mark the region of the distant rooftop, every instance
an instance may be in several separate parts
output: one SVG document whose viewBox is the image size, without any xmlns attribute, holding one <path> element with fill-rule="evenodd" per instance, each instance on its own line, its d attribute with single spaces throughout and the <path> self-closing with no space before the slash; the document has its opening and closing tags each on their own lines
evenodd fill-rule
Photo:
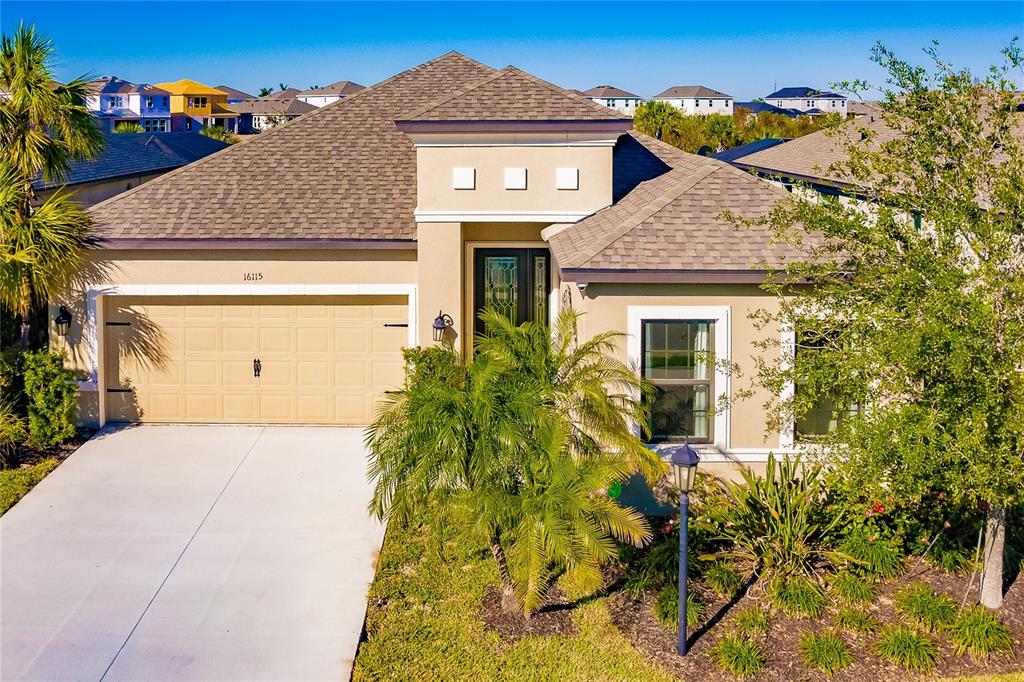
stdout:
<svg viewBox="0 0 1024 682">
<path fill-rule="evenodd" d="M 243 99 L 247 100 L 251 99 L 255 99 L 255 96 L 232 87 L 224 85 L 219 85 L 215 88 L 226 93 L 230 99 Z"/>
<path fill-rule="evenodd" d="M 272 92 L 270 94 L 257 98 L 262 100 L 271 99 L 276 99 L 293 98 L 301 92 L 296 88 L 287 87 L 286 89 Z"/>
<path fill-rule="evenodd" d="M 784 87 L 766 96 L 765 99 L 783 99 L 812 97 L 822 99 L 846 99 L 845 96 L 832 92 L 819 90 L 811 87 L 802 86 L 800 87 Z"/>
<path fill-rule="evenodd" d="M 790 138 L 766 138 L 734 147 L 712 155 L 713 158 L 730 163 L 736 159 L 770 148 L 789 141 Z"/>
<path fill-rule="evenodd" d="M 157 84 L 157 86 L 175 95 L 225 95 L 225 92 L 190 79 L 181 79 L 176 81 Z"/>
<path fill-rule="evenodd" d="M 724 98 L 731 99 L 732 96 L 702 85 L 688 85 L 684 86 L 672 86 L 661 93 L 655 96 L 655 98 L 689 98 L 693 97 L 708 98 Z"/>
<path fill-rule="evenodd" d="M 599 85 L 581 93 L 584 96 L 594 98 L 626 98 L 641 99 L 640 96 L 610 85 Z"/>
<path fill-rule="evenodd" d="M 149 84 L 138 84 L 123 80 L 115 76 L 103 76 L 85 84 L 90 93 L 98 95 L 103 94 L 133 94 L 135 93 L 149 95 L 170 95 L 168 91 Z"/>
<path fill-rule="evenodd" d="M 736 102 L 735 107 L 746 109 L 755 114 L 768 113 L 780 114 L 792 118 L 797 118 L 805 113 L 801 110 L 790 108 L 782 108 L 763 102 Z"/>
<path fill-rule="evenodd" d="M 365 89 L 365 86 L 346 80 L 342 80 L 326 86 L 307 89 L 297 93 L 298 95 L 305 96 L 330 95 L 350 95 Z"/>
<path fill-rule="evenodd" d="M 239 114 L 274 115 L 286 115 L 295 116 L 317 110 L 317 107 L 292 97 L 280 98 L 268 98 L 256 99 L 230 105 L 232 109 Z"/>
</svg>

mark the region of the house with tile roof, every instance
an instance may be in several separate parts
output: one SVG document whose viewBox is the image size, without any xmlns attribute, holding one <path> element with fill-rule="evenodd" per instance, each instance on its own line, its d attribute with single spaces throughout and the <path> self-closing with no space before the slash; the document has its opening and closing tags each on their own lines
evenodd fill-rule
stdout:
<svg viewBox="0 0 1024 682">
<path fill-rule="evenodd" d="M 368 424 L 383 393 L 403 383 L 402 348 L 444 342 L 470 353 L 480 311 L 495 308 L 517 323 L 532 320 L 548 324 L 564 309 L 582 312 L 577 331 L 580 341 L 606 331 L 625 332 L 617 356 L 654 384 L 651 448 L 687 439 L 702 450 L 709 469 L 757 462 L 792 444 L 785 433 L 765 433 L 764 395 L 715 407 L 747 386 L 721 368 L 732 362 L 748 377 L 755 367 L 759 334 L 749 314 L 773 301 L 758 287 L 771 270 L 802 254 L 754 227 L 740 231 L 721 217 L 724 210 L 753 219 L 789 196 L 786 192 L 720 160 L 690 154 L 633 130 L 630 117 L 513 67 L 498 69 L 451 52 L 91 207 L 101 242 L 90 252 L 88 273 L 51 304 L 73 311 L 72 332 L 53 343 L 74 349 L 69 361 L 79 376 L 81 415 L 95 424 L 124 421 L 227 423 Z"/>
<path fill-rule="evenodd" d="M 632 116 L 643 100 L 639 95 L 608 85 L 600 85 L 583 92 L 582 95 L 595 102 Z"/>
<path fill-rule="evenodd" d="M 848 98 L 843 95 L 810 87 L 802 86 L 800 87 L 784 87 L 764 97 L 764 101 L 774 106 L 784 109 L 796 109 L 808 114 L 838 113 L 846 115 Z"/>
<path fill-rule="evenodd" d="M 700 85 L 688 85 L 686 86 L 673 86 L 653 97 L 652 100 L 667 102 L 688 115 L 708 115 L 712 114 L 725 115 L 731 115 L 734 110 L 734 100 L 732 96 L 716 90 Z"/>
<path fill-rule="evenodd" d="M 346 80 L 342 80 L 323 87 L 314 87 L 298 92 L 293 96 L 300 101 L 317 107 L 321 107 L 339 100 L 363 90 L 365 86 Z"/>
<path fill-rule="evenodd" d="M 197 132 L 208 126 L 219 126 L 230 132 L 236 132 L 238 114 L 227 105 L 228 93 L 189 79 L 181 79 L 177 81 L 158 84 L 158 87 L 170 93 L 171 130 L 175 132 Z"/>
<path fill-rule="evenodd" d="M 139 123 L 146 132 L 168 132 L 171 128 L 170 93 L 153 85 L 132 83 L 113 76 L 104 76 L 87 83 L 88 93 L 85 98 L 85 105 L 96 117 L 104 131 L 111 131 L 121 122 Z"/>
<path fill-rule="evenodd" d="M 295 98 L 267 98 L 251 99 L 231 106 L 239 114 L 238 131 L 242 135 L 259 133 L 282 124 L 304 114 L 314 111 L 317 107 Z"/>
</svg>

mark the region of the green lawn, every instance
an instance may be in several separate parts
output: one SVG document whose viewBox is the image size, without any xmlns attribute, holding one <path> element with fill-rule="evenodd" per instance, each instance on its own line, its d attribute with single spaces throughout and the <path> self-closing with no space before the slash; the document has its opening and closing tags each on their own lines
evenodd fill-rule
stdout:
<svg viewBox="0 0 1024 682">
<path fill-rule="evenodd" d="M 51 458 L 29 467 L 0 471 L 0 515 L 6 512 L 59 464 L 59 460 Z"/>
<path fill-rule="evenodd" d="M 674 678 L 648 663 L 613 626 L 603 600 L 595 600 L 576 610 L 575 621 L 580 631 L 572 637 L 530 637 L 509 645 L 483 626 L 476 613 L 488 586 L 496 583 L 498 577 L 488 554 L 466 552 L 453 542 L 445 543 L 446 562 L 442 560 L 421 529 L 402 529 L 394 524 L 388 531 L 375 581 L 371 587 L 366 627 L 368 640 L 362 645 L 355 663 L 354 680 L 411 679 L 477 680 L 642 680 L 655 682 Z"/>
</svg>

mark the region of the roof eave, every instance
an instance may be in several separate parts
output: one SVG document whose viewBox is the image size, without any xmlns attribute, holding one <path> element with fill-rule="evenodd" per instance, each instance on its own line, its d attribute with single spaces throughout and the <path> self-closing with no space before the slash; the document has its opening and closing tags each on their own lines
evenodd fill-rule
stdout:
<svg viewBox="0 0 1024 682">
<path fill-rule="evenodd" d="M 772 272 L 767 270 L 712 270 L 626 269 L 562 268 L 560 272 L 561 280 L 581 283 L 631 283 L 654 284 L 677 283 L 735 284 L 761 284 Z"/>
<path fill-rule="evenodd" d="M 416 241 L 412 239 L 369 240 L 330 238 L 317 239 L 275 238 L 101 238 L 94 247 L 98 250 L 292 250 L 315 248 L 342 249 L 396 249 L 407 250 L 416 248 Z"/>
<path fill-rule="evenodd" d="M 633 122 L 630 118 L 615 119 L 575 120 L 451 120 L 398 120 L 394 123 L 402 131 L 408 133 L 441 133 L 460 132 L 483 133 L 520 131 L 543 132 L 577 132 L 590 133 L 599 132 L 624 133 L 632 129 Z"/>
</svg>

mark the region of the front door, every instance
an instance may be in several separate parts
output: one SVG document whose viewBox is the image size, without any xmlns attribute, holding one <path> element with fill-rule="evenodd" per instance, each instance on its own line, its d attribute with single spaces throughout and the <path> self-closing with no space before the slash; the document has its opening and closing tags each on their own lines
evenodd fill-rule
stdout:
<svg viewBox="0 0 1024 682">
<path fill-rule="evenodd" d="M 474 329 L 478 334 L 484 331 L 479 315 L 485 309 L 494 309 L 516 324 L 531 321 L 548 322 L 548 298 L 550 291 L 550 258 L 548 249 L 486 248 L 475 250 L 474 265 L 474 300 L 475 320 Z"/>
</svg>

